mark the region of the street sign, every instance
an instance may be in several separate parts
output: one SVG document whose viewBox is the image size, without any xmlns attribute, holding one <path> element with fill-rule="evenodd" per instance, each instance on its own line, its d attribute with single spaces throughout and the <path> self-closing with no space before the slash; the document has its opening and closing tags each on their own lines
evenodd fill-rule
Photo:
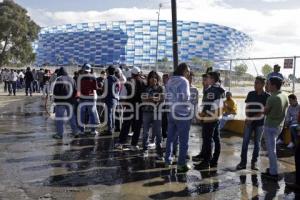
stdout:
<svg viewBox="0 0 300 200">
<path fill-rule="evenodd" d="M 293 65 L 294 59 L 284 59 L 284 69 L 293 69 Z"/>
</svg>

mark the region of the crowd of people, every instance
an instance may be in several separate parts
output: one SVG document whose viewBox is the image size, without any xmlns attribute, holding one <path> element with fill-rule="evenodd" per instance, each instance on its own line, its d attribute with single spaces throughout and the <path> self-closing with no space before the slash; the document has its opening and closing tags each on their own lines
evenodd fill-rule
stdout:
<svg viewBox="0 0 300 200">
<path fill-rule="evenodd" d="M 29 67 L 25 69 L 27 70 L 20 69 L 22 70 L 11 69 L 3 68 L 5 69 L 0 69 L 0 82 L 3 82 L 4 88 L 4 92 L 9 94 L 7 95 L 11 96 L 12 95 L 16 96 L 18 92 L 22 90 L 23 88 L 25 91 L 25 95 L 28 96 L 32 96 L 33 93 L 43 93 L 43 96 L 49 95 L 50 91 L 50 83 L 54 81 L 56 77 L 54 75 L 56 74 L 51 74 L 51 71 L 47 69 L 42 69 L 38 70 L 34 69 L 32 71 L 30 67 Z"/>
<path fill-rule="evenodd" d="M 202 75 L 203 95 L 202 101 L 199 101 L 199 91 L 193 85 L 193 73 L 187 63 L 181 63 L 172 74 L 165 74 L 161 75 L 155 71 L 151 71 L 145 76 L 138 67 L 134 67 L 125 73 L 120 67 L 110 66 L 97 77 L 90 64 L 84 64 L 80 70 L 75 72 L 72 78 L 63 67 L 57 70 L 51 76 L 46 70 L 32 71 L 28 67 L 24 75 L 26 95 L 32 94 L 32 87 L 39 93 L 42 89 L 46 94 L 51 90 L 55 105 L 55 116 L 57 132 L 53 137 L 57 139 L 62 139 L 64 134 L 64 121 L 70 121 L 73 137 L 82 137 L 88 134 L 97 135 L 112 135 L 119 132 L 118 141 L 114 148 L 120 150 L 142 151 L 144 157 L 148 157 L 149 147 L 155 148 L 157 161 L 163 161 L 167 167 L 172 165 L 177 157 L 177 173 L 186 173 L 191 167 L 187 165 L 189 142 L 189 133 L 192 122 L 198 122 L 202 127 L 202 141 L 199 154 L 191 158 L 195 163 L 194 169 L 200 170 L 217 167 L 221 150 L 221 144 L 220 131 L 225 127 L 227 120 L 233 120 L 238 112 L 236 103 L 233 99 L 231 92 L 226 92 L 221 83 L 220 72 L 210 69 Z M 254 84 L 254 90 L 249 92 L 246 98 L 246 116 L 240 163 L 236 166 L 237 170 L 247 169 L 247 155 L 248 147 L 252 134 L 254 138 L 254 148 L 251 163 L 251 170 L 258 170 L 258 160 L 262 137 L 266 144 L 270 166 L 263 174 L 274 179 L 278 179 L 278 170 L 276 148 L 276 143 L 280 143 L 284 139 L 276 137 L 287 127 L 292 134 L 292 142 L 288 146 L 296 149 L 295 157 L 297 173 L 296 178 L 298 187 L 300 183 L 300 176 L 299 161 L 296 157 L 300 155 L 298 141 L 299 141 L 300 107 L 294 94 L 288 96 L 280 89 L 285 81 L 279 71 L 280 67 L 276 64 L 273 72 L 268 77 L 256 76 Z M 15 82 L 22 78 L 17 72 L 4 70 L 5 87 L 15 87 Z M 133 132 L 130 144 L 128 146 L 128 139 L 131 132 Z M 141 131 L 143 140 L 140 148 L 139 141 Z M 105 125 L 105 130 L 99 133 L 99 127 Z M 162 142 L 166 139 L 165 150 L 162 146 Z"/>
</svg>

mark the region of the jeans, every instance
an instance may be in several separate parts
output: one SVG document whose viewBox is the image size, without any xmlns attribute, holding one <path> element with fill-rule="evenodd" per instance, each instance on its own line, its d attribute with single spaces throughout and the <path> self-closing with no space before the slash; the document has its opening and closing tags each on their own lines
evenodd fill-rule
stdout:
<svg viewBox="0 0 300 200">
<path fill-rule="evenodd" d="M 96 127 L 99 123 L 99 118 L 97 110 L 96 101 L 92 100 L 80 100 L 80 103 L 79 106 L 81 107 L 80 112 L 80 122 L 81 122 L 80 128 L 83 133 L 84 131 L 84 126 L 81 126 L 82 125 L 86 123 L 92 125 L 91 131 L 95 131 L 96 129 Z M 85 105 L 80 106 L 81 103 L 82 104 L 84 103 L 90 103 L 87 105 Z M 89 120 L 86 119 L 88 118 Z"/>
<path fill-rule="evenodd" d="M 169 113 L 168 120 L 168 133 L 166 147 L 165 162 L 169 164 L 172 162 L 173 145 L 178 135 L 179 139 L 179 154 L 178 161 L 177 165 L 181 166 L 186 165 L 186 158 L 188 150 L 189 133 L 191 122 L 191 120 L 187 120 L 187 119 L 183 120 L 175 119 L 174 118 L 171 113 L 170 115 Z"/>
<path fill-rule="evenodd" d="M 162 126 L 161 124 L 162 128 L 162 134 L 163 138 L 167 138 L 168 121 L 168 114 L 167 112 L 163 112 L 162 115 Z"/>
<path fill-rule="evenodd" d="M 264 129 L 264 133 L 265 141 L 267 149 L 269 160 L 269 171 L 271 175 L 275 175 L 278 174 L 277 156 L 276 153 L 276 138 L 281 131 L 281 128 L 276 128 L 265 126 Z"/>
<path fill-rule="evenodd" d="M 292 141 L 295 145 L 296 144 L 297 138 L 297 129 L 298 125 L 292 125 L 289 127 L 292 139 Z"/>
<path fill-rule="evenodd" d="M 4 80 L 4 92 L 7 92 L 9 83 L 9 81 Z"/>
<path fill-rule="evenodd" d="M 250 124 L 249 125 L 245 125 L 244 131 L 242 148 L 241 157 L 241 163 L 246 165 L 247 163 L 247 157 L 248 147 L 251 137 L 251 136 L 254 131 L 254 146 L 251 163 L 256 163 L 258 158 L 260 149 L 260 145 L 262 137 L 263 130 L 263 126 L 254 126 Z"/>
<path fill-rule="evenodd" d="M 34 93 L 37 92 L 38 92 L 38 84 L 37 80 L 34 80 L 32 84 L 32 88 Z"/>
<path fill-rule="evenodd" d="M 25 82 L 25 90 L 26 96 L 28 96 L 28 92 L 29 90 L 29 94 L 32 95 L 32 86 L 31 82 Z"/>
<path fill-rule="evenodd" d="M 152 134 L 155 135 L 156 139 L 156 149 L 158 154 L 161 155 L 162 155 L 161 144 L 161 120 L 157 119 L 154 119 L 154 113 L 152 112 L 143 112 L 143 150 L 147 150 L 149 142 L 148 143 L 149 134 L 149 130 L 152 125 Z M 157 115 L 156 117 L 158 117 Z"/>
<path fill-rule="evenodd" d="M 220 120 L 220 124 L 219 129 L 222 130 L 225 126 L 227 121 L 232 120 L 235 118 L 235 115 L 231 114 L 224 114 L 222 118 Z"/>
<path fill-rule="evenodd" d="M 73 107 L 69 108 L 71 107 L 64 105 L 56 105 L 55 108 L 55 117 L 59 119 L 55 121 L 57 122 L 56 123 L 57 133 L 58 135 L 63 136 L 64 130 L 64 120 L 60 119 L 65 116 L 65 112 L 67 112 L 67 116 L 70 116 L 71 112 L 70 109 L 73 109 Z M 75 114 L 74 112 L 69 120 L 70 125 L 72 130 L 72 134 L 75 135 L 78 133 L 78 128 Z"/>
<path fill-rule="evenodd" d="M 119 137 L 119 141 L 121 144 L 125 144 L 127 142 L 127 138 L 131 127 L 132 127 L 133 134 L 132 138 L 131 145 L 135 146 L 137 145 L 139 140 L 141 127 L 142 121 L 142 113 L 139 109 L 139 111 L 137 111 L 137 105 L 134 105 L 134 111 L 132 112 L 128 112 L 125 108 L 123 115 L 124 120 L 123 121 L 120 134 Z M 128 118 L 131 116 L 131 118 L 129 119 L 125 119 Z"/>
<path fill-rule="evenodd" d="M 108 102 L 106 102 L 107 110 L 107 129 L 109 132 L 113 132 L 113 131 L 115 127 L 115 109 L 117 105 L 117 101 L 118 100 L 114 99 Z"/>
<path fill-rule="evenodd" d="M 204 160 L 204 162 L 210 163 L 214 162 L 215 163 L 218 161 L 220 153 L 221 148 L 220 139 L 219 125 L 219 121 L 214 122 L 204 123 L 203 122 L 202 130 L 203 144 L 202 149 L 203 151 L 202 152 Z M 215 148 L 214 153 L 212 157 L 212 143 L 214 140 Z"/>
<path fill-rule="evenodd" d="M 13 93 L 15 96 L 16 94 L 16 89 L 17 85 L 16 81 L 10 81 L 8 86 L 8 90 L 10 95 Z"/>
</svg>

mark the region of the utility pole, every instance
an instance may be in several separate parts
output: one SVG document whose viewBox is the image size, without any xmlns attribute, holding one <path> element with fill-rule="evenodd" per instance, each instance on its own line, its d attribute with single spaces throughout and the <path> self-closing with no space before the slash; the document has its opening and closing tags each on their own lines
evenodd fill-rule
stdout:
<svg viewBox="0 0 300 200">
<path fill-rule="evenodd" d="M 177 13 L 176 0 L 171 0 L 172 16 L 172 24 L 173 40 L 173 65 L 175 71 L 178 65 L 178 46 L 177 29 Z"/>
<path fill-rule="evenodd" d="M 157 27 L 157 37 L 156 52 L 156 71 L 158 71 L 158 54 L 159 40 L 159 29 L 160 15 L 160 11 L 162 7 L 162 3 L 159 4 L 159 9 L 157 13 L 158 14 Z"/>
</svg>

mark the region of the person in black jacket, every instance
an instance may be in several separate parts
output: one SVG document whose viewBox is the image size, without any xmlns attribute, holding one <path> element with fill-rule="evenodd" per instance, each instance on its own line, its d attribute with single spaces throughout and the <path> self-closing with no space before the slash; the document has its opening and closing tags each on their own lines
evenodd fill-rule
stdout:
<svg viewBox="0 0 300 200">
<path fill-rule="evenodd" d="M 142 102 L 141 96 L 146 86 L 144 82 L 141 77 L 141 71 L 138 67 L 134 67 L 131 71 L 132 77 L 130 81 L 129 80 L 130 84 L 126 82 L 125 86 L 127 90 L 127 97 L 130 97 L 125 102 L 132 106 L 125 105 L 127 104 L 123 105 L 124 109 L 125 107 L 123 117 L 124 118 L 119 137 L 119 142 L 120 143 L 116 144 L 115 148 L 122 150 L 123 146 L 126 142 L 130 129 L 131 125 L 134 133 L 132 137 L 131 146 L 131 150 L 139 150 L 138 142 L 140 134 L 141 127 L 142 121 L 142 113 L 139 106 Z"/>
<path fill-rule="evenodd" d="M 77 122 L 74 107 L 76 103 L 76 93 L 77 93 L 76 89 L 76 85 L 74 79 L 68 75 L 64 68 L 62 66 L 57 72 L 57 79 L 54 81 L 53 86 L 53 91 L 55 106 L 55 111 L 56 123 L 57 133 L 52 137 L 56 139 L 61 139 L 63 138 L 64 128 L 64 120 L 67 120 L 69 121 L 72 131 L 71 135 L 75 137 L 79 136 L 79 129 L 77 125 Z M 68 116 L 64 119 L 65 113 L 66 111 Z"/>
<path fill-rule="evenodd" d="M 32 83 L 34 79 L 33 74 L 30 68 L 31 67 L 27 67 L 25 75 L 25 92 L 27 97 L 28 95 L 28 89 L 29 91 L 30 96 L 32 96 Z"/>
</svg>

